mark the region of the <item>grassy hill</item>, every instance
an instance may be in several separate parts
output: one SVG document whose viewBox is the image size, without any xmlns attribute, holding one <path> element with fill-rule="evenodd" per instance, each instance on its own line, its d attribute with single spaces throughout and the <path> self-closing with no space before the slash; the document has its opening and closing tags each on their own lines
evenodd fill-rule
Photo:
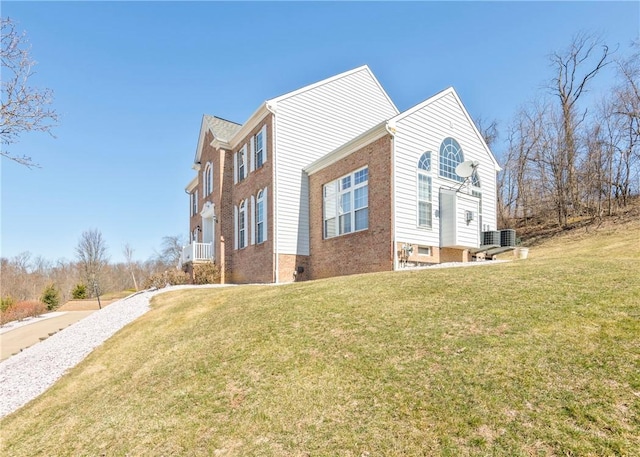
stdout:
<svg viewBox="0 0 640 457">
<path fill-rule="evenodd" d="M 53 455 L 353 456 L 460 455 L 537 456 L 640 455 L 640 224 L 636 221 L 587 231 L 583 229 L 532 246 L 528 260 L 478 267 L 362 275 L 280 286 L 248 286 L 175 292 L 157 296 L 150 312 L 114 336 L 41 397 L 0 422 L 2 433 L 0 454 L 16 456 Z"/>
</svg>

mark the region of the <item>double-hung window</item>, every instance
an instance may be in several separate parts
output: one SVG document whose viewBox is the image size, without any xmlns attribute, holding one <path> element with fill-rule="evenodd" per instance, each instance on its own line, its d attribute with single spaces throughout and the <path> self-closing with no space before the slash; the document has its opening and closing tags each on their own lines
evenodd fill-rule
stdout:
<svg viewBox="0 0 640 457">
<path fill-rule="evenodd" d="M 237 237 L 238 241 L 237 243 L 239 250 L 247 246 L 247 232 L 246 228 L 247 218 L 247 201 L 243 200 L 240 204 L 238 213 L 237 228 Z"/>
<path fill-rule="evenodd" d="M 190 194 L 191 200 L 191 216 L 193 216 L 197 215 L 198 211 L 198 190 L 195 190 L 194 192 Z"/>
<path fill-rule="evenodd" d="M 257 169 L 261 167 L 264 163 L 265 156 L 264 145 L 264 131 L 262 130 L 254 136 L 254 168 Z"/>
<path fill-rule="evenodd" d="M 258 244 L 263 243 L 266 239 L 266 189 L 263 189 L 258 192 L 256 201 L 255 222 L 255 229 L 256 243 Z"/>
<path fill-rule="evenodd" d="M 246 178 L 247 173 L 246 172 L 246 144 L 243 148 L 236 153 L 236 162 L 235 166 L 236 172 L 236 182 L 239 182 Z"/>
<path fill-rule="evenodd" d="M 204 197 L 210 195 L 213 191 L 213 168 L 212 163 L 208 162 L 205 167 L 204 174 Z"/>
<path fill-rule="evenodd" d="M 368 168 L 365 167 L 341 178 L 325 184 L 323 188 L 324 238 L 328 238 L 353 232 L 364 230 L 368 228 Z"/>
<path fill-rule="evenodd" d="M 417 184 L 418 216 L 418 226 L 424 228 L 432 228 L 432 178 L 430 174 L 431 170 L 431 152 L 425 152 L 420 158 L 418 162 Z"/>
</svg>

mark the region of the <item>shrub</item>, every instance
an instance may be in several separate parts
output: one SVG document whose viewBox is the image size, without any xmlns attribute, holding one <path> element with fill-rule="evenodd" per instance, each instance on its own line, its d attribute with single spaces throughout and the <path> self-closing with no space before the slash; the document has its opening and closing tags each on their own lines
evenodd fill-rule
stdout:
<svg viewBox="0 0 640 457">
<path fill-rule="evenodd" d="M 194 278 L 193 280 L 194 284 L 216 284 L 220 282 L 220 268 L 214 262 L 205 263 L 194 265 L 194 273 L 193 271 Z"/>
<path fill-rule="evenodd" d="M 72 298 L 75 299 L 86 299 L 87 297 L 87 290 L 86 285 L 80 283 L 76 285 L 72 291 Z"/>
<path fill-rule="evenodd" d="M 47 307 L 44 303 L 35 301 L 21 301 L 23 302 L 18 302 L 12 305 L 4 311 L 0 313 L 0 326 L 12 321 L 20 321 L 28 317 L 37 317 L 47 311 Z"/>
<path fill-rule="evenodd" d="M 190 284 L 190 278 L 187 274 L 182 271 L 178 270 L 168 270 L 161 273 L 156 273 L 150 276 L 145 280 L 144 284 L 144 288 L 147 289 L 153 287 L 158 288 L 162 288 L 168 285 L 175 285 Z"/>
<path fill-rule="evenodd" d="M 0 300 L 0 312 L 2 312 L 6 311 L 9 307 L 15 303 L 15 301 L 11 296 L 7 295 L 8 296 L 1 297 Z"/>
<path fill-rule="evenodd" d="M 53 283 L 49 283 L 46 287 L 43 292 L 41 299 L 42 302 L 46 305 L 48 310 L 54 310 L 59 306 L 60 302 L 60 296 L 58 290 Z"/>
</svg>

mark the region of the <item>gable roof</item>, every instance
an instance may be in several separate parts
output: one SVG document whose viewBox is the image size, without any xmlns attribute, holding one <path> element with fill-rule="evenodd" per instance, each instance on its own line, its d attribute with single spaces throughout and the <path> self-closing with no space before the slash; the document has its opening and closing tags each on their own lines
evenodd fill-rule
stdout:
<svg viewBox="0 0 640 457">
<path fill-rule="evenodd" d="M 194 164 L 200 164 L 201 158 L 203 143 L 207 130 L 211 132 L 215 140 L 226 144 L 242 127 L 240 124 L 217 117 L 204 114 L 202 120 Z"/>
<path fill-rule="evenodd" d="M 395 131 L 396 123 L 401 120 L 419 110 L 448 95 L 452 95 L 472 128 L 475 134 L 481 143 L 485 151 L 488 155 L 494 165 L 496 171 L 500 171 L 502 169 L 499 165 L 494 155 L 488 146 L 465 107 L 454 88 L 453 87 L 449 87 L 411 108 L 395 116 L 388 121 L 388 125 L 391 131 Z"/>
<path fill-rule="evenodd" d="M 367 65 L 363 65 L 358 67 L 305 86 L 295 90 L 267 100 L 261 104 L 241 127 L 228 142 L 233 147 L 246 136 L 247 133 L 251 130 L 269 113 L 276 113 L 278 103 L 290 98 L 343 78 L 350 76 L 359 72 L 365 72 L 373 81 L 395 112 L 399 112 L 396 106 L 386 92 L 373 73 Z"/>
</svg>

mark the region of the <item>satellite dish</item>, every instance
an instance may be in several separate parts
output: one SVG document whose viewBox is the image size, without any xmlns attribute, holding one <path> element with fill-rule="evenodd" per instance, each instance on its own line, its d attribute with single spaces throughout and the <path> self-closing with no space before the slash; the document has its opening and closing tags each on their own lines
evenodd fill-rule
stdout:
<svg viewBox="0 0 640 457">
<path fill-rule="evenodd" d="M 477 161 L 467 160 L 457 165 L 455 169 L 455 173 L 462 178 L 466 178 L 470 177 L 475 169 L 479 164 Z"/>
</svg>

